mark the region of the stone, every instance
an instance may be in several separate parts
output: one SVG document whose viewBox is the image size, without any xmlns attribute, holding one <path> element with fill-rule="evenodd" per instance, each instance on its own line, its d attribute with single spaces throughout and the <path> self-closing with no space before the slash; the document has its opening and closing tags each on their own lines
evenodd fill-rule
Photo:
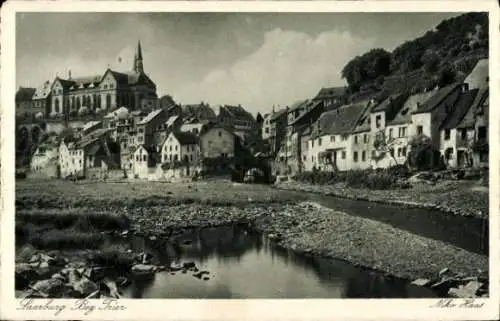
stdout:
<svg viewBox="0 0 500 321">
<path fill-rule="evenodd" d="M 17 263 L 15 266 L 15 288 L 18 289 L 24 289 L 27 285 L 28 287 L 29 283 L 36 279 L 38 275 L 33 266 L 27 263 Z"/>
<path fill-rule="evenodd" d="M 61 293 L 63 289 L 64 286 L 64 282 L 59 279 L 55 278 L 53 279 L 49 279 L 38 281 L 32 286 L 30 288 L 34 290 L 36 293 L 41 295 L 45 297 L 54 297 Z"/>
<path fill-rule="evenodd" d="M 430 284 L 432 282 L 428 279 L 418 279 L 414 280 L 411 284 L 413 285 L 420 286 L 426 286 Z"/>
<path fill-rule="evenodd" d="M 75 291 L 79 292 L 83 295 L 87 296 L 93 293 L 94 292 L 99 290 L 99 288 L 97 284 L 85 277 L 82 277 L 80 280 L 73 284 L 72 285 Z"/>
<path fill-rule="evenodd" d="M 116 279 L 116 283 L 119 284 L 117 285 L 123 287 L 129 285 L 131 283 L 129 279 L 125 277 L 121 276 Z"/>
<path fill-rule="evenodd" d="M 115 282 L 109 279 L 105 279 L 103 283 L 107 286 L 108 290 L 109 288 L 110 296 L 114 298 L 118 299 L 122 296 L 119 293 L 117 286 Z"/>
<path fill-rule="evenodd" d="M 452 275 L 452 273 L 450 269 L 449 268 L 445 268 L 441 270 L 440 270 L 438 274 L 439 278 L 451 277 Z"/>
<path fill-rule="evenodd" d="M 131 271 L 133 274 L 138 275 L 152 275 L 156 272 L 157 268 L 157 267 L 153 265 L 141 264 L 137 264 L 133 266 L 132 265 Z"/>
<path fill-rule="evenodd" d="M 448 293 L 450 296 L 460 298 L 473 298 L 477 297 L 477 293 L 479 289 L 483 286 L 483 283 L 475 281 L 469 281 L 465 286 L 461 285 L 457 288 L 451 288 Z"/>
</svg>

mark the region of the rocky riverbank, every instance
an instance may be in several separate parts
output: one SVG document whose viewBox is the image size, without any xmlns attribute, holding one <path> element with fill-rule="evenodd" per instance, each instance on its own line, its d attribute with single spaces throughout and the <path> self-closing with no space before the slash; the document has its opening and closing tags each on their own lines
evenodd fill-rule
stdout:
<svg viewBox="0 0 500 321">
<path fill-rule="evenodd" d="M 469 182 L 462 183 L 452 182 L 444 182 L 432 184 L 421 182 L 414 184 L 411 188 L 384 190 L 374 190 L 359 188 L 351 188 L 342 183 L 331 185 L 315 185 L 294 181 L 285 181 L 275 185 L 276 189 L 291 191 L 315 193 L 354 200 L 358 200 L 402 206 L 434 210 L 442 212 L 446 214 L 486 218 L 488 217 L 489 207 L 487 188 L 478 189 Z"/>
<path fill-rule="evenodd" d="M 348 261 L 354 265 L 365 267 L 410 280 L 426 278 L 425 287 L 441 279 L 438 272 L 445 268 L 455 272 L 445 284 L 449 288 L 460 285 L 458 281 L 465 276 L 477 277 L 483 279 L 487 276 L 488 264 L 488 257 L 466 251 L 446 243 L 422 237 L 377 221 L 352 216 L 310 203 L 304 203 L 285 205 L 276 204 L 243 207 L 237 206 L 209 206 L 198 204 L 171 206 L 156 206 L 140 208 L 107 208 L 106 211 L 126 216 L 130 221 L 129 225 L 115 232 L 123 237 L 138 236 L 151 239 L 174 239 L 190 228 L 199 228 L 232 224 L 244 224 L 276 241 L 279 246 L 307 255 L 316 255 Z M 86 259 L 80 260 L 80 265 L 71 268 L 91 267 L 99 269 L 109 267 L 105 262 L 117 262 L 116 256 L 109 260 L 100 260 L 98 266 L 87 251 Z M 129 260 L 136 255 L 123 248 L 119 254 L 125 257 L 126 270 L 131 273 L 133 265 L 141 262 Z M 48 215 L 43 209 L 22 210 L 19 215 Z M 486 283 L 481 282 L 481 286 L 475 291 L 475 295 L 484 295 Z M 51 276 L 61 279 L 57 274 L 62 275 L 64 283 L 67 277 L 56 271 L 51 271 Z M 62 209 L 52 215 L 65 215 Z M 74 264 L 75 260 L 71 259 L 63 265 Z M 57 285 L 62 286 L 60 281 L 51 281 Z M 32 263 L 19 260 L 20 264 Z M 36 284 L 28 284 L 29 289 Z"/>
</svg>

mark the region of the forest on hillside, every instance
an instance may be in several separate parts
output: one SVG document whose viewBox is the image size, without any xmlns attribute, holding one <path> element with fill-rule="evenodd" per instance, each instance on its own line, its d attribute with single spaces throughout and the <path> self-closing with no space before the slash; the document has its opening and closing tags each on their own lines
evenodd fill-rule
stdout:
<svg viewBox="0 0 500 321">
<path fill-rule="evenodd" d="M 420 89 L 446 85 L 455 81 L 459 81 L 472 70 L 478 60 L 488 56 L 489 41 L 488 32 L 488 13 L 474 13 L 465 14 L 443 21 L 434 28 L 418 38 L 405 42 L 390 52 L 380 48 L 375 48 L 359 56 L 355 57 L 346 64 L 341 72 L 342 78 L 347 81 L 349 95 L 355 95 L 364 92 L 384 91 L 388 94 L 406 89 Z"/>
</svg>

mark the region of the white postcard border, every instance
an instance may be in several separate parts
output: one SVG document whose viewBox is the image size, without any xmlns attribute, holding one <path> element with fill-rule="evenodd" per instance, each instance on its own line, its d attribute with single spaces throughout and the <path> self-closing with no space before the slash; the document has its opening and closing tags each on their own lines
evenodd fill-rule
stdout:
<svg viewBox="0 0 500 321">
<path fill-rule="evenodd" d="M 500 109 L 490 107 L 490 143 L 495 147 L 490 150 L 490 299 L 475 299 L 475 303 L 485 303 L 481 308 L 460 308 L 461 300 L 454 300 L 457 306 L 448 308 L 431 308 L 438 300 L 418 299 L 376 299 L 366 300 L 344 299 L 322 300 L 170 300 L 163 299 L 147 300 L 128 299 L 120 300 L 116 304 L 125 306 L 126 310 L 98 310 L 103 304 L 103 300 L 90 300 L 96 310 L 87 314 L 78 310 L 72 310 L 77 300 L 51 300 L 52 305 L 66 305 L 65 310 L 57 315 L 51 310 L 33 311 L 19 310 L 21 300 L 14 299 L 14 213 L 15 209 L 14 148 L 14 116 L 13 99 L 15 92 L 15 12 L 162 12 L 166 11 L 179 12 L 199 11 L 216 12 L 350 12 L 453 12 L 486 11 L 490 12 L 490 102 L 500 101 L 499 56 L 499 20 L 498 5 L 496 1 L 409 1 L 384 2 L 344 1 L 338 2 L 311 1 L 273 2 L 263 1 L 251 2 L 223 1 L 197 2 L 115 1 L 37 2 L 11 1 L 3 5 L 1 13 L 1 103 L 1 188 L 2 192 L 1 241 L 1 283 L 0 318 L 10 320 L 66 320 L 70 319 L 87 320 L 105 320 L 109 319 L 132 320 L 153 320 L 250 319 L 333 319 L 394 319 L 485 320 L 498 318 L 500 298 L 499 294 L 500 274 L 498 269 L 499 255 L 499 176 L 498 145 L 500 130 Z M 45 303 L 49 300 L 37 300 L 37 304 Z"/>
</svg>

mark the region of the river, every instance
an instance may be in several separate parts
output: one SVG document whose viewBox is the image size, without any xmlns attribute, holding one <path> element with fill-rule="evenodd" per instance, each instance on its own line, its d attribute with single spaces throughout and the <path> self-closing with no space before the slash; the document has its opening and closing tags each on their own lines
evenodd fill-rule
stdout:
<svg viewBox="0 0 500 321">
<path fill-rule="evenodd" d="M 130 298 L 209 298 L 213 299 L 250 298 L 395 298 L 418 297 L 435 297 L 434 293 L 427 289 L 411 285 L 407 281 L 383 275 L 377 272 L 355 267 L 347 262 L 337 260 L 298 255 L 290 251 L 278 247 L 270 240 L 241 226 L 231 226 L 193 230 L 187 233 L 174 244 L 163 241 L 151 241 L 140 238 L 132 239 L 132 247 L 136 250 L 145 250 L 161 260 L 162 264 L 168 264 L 173 260 L 178 259 L 182 262 L 194 262 L 200 271 L 207 271 L 205 279 L 195 277 L 195 272 L 157 272 L 152 279 L 136 279 L 124 292 L 124 296 Z"/>
</svg>

